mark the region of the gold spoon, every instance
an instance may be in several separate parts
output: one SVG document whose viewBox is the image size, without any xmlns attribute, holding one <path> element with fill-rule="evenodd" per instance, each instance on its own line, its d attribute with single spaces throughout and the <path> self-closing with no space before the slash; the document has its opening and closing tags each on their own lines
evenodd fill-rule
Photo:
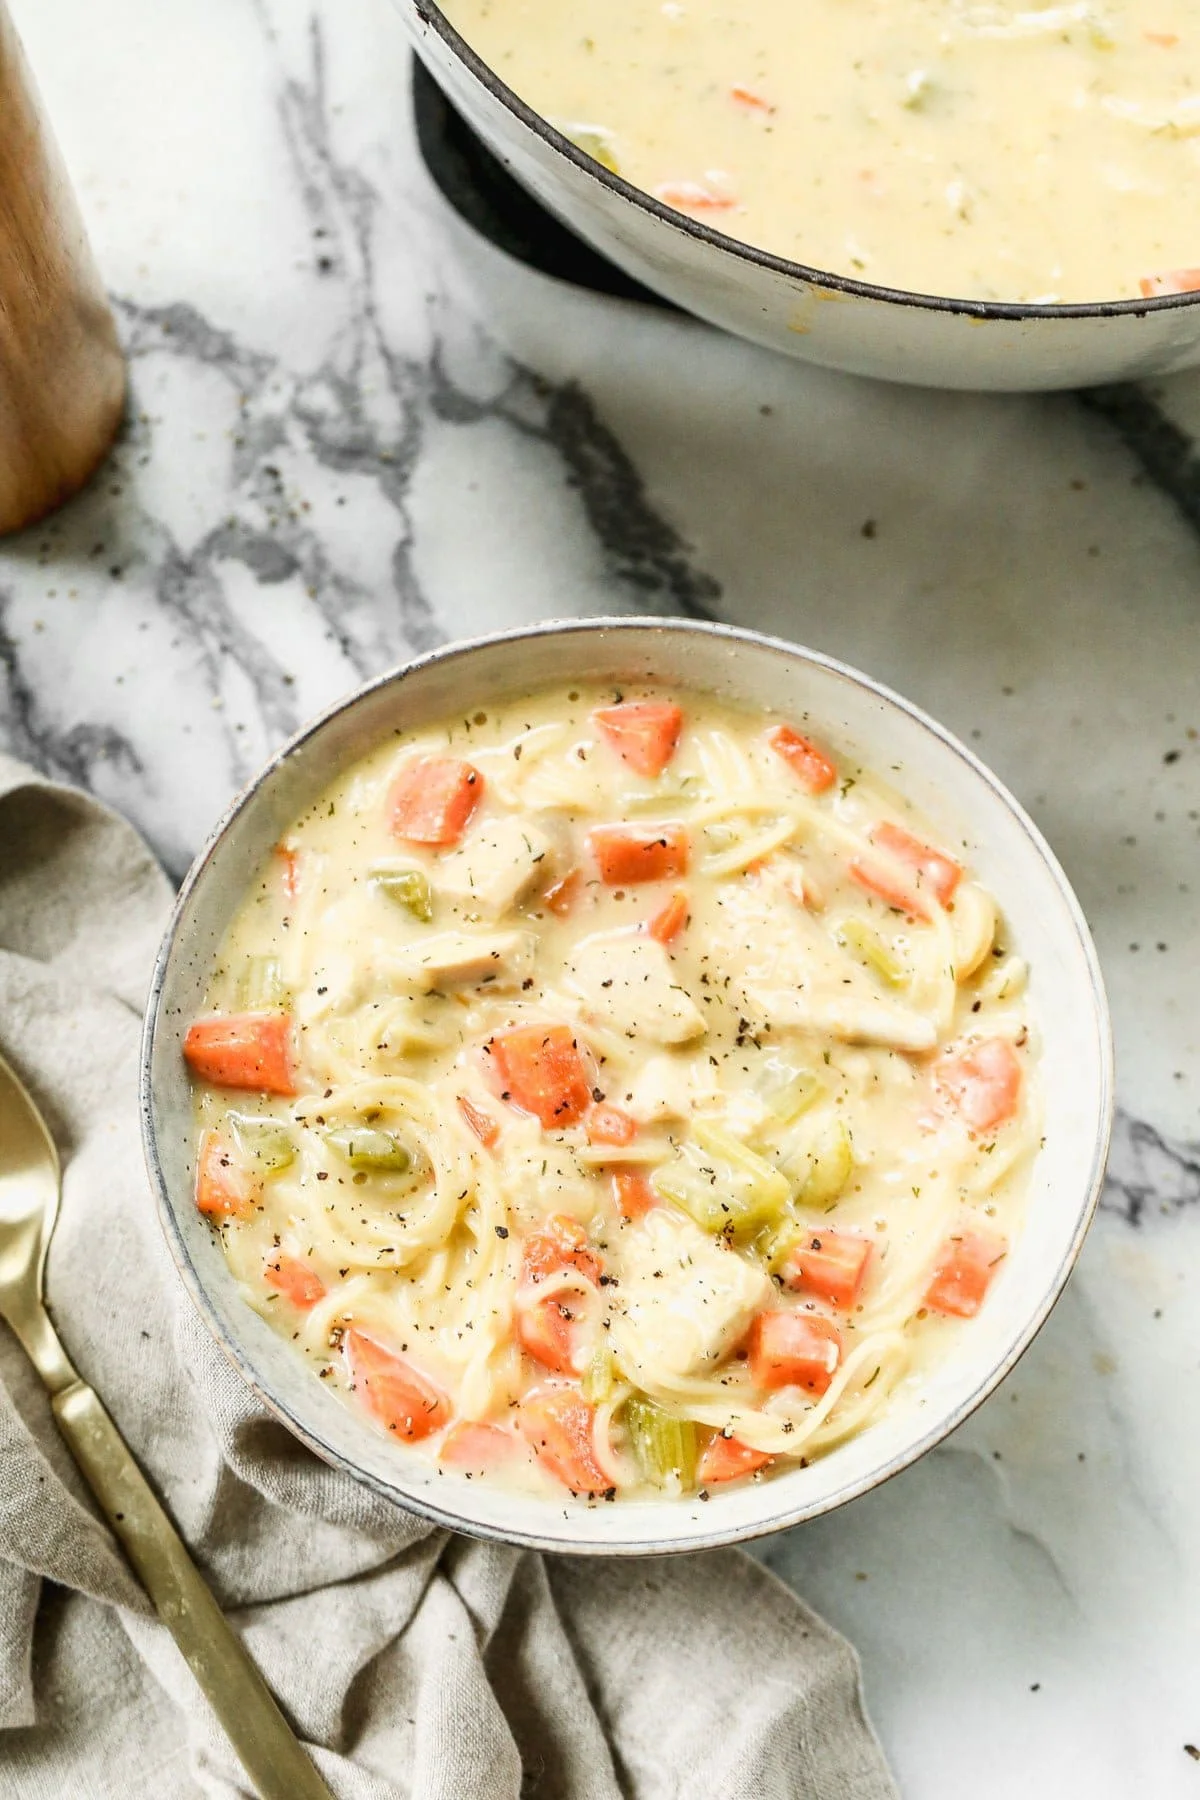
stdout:
<svg viewBox="0 0 1200 1800">
<path fill-rule="evenodd" d="M 171 1632 L 262 1800 L 333 1800 L 333 1796 L 289 1726 L 250 1656 L 229 1624 L 93 1389 L 83 1382 L 66 1355 L 43 1301 L 45 1258 L 59 1205 L 60 1171 L 55 1146 L 30 1094 L 0 1055 L 0 1313 L 19 1339 L 49 1392 L 56 1421 L 82 1473 L 165 1624 Z"/>
</svg>

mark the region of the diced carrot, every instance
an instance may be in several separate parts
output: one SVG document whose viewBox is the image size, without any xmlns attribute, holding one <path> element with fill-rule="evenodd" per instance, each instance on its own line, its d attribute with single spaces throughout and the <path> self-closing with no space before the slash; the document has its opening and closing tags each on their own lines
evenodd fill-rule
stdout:
<svg viewBox="0 0 1200 1800">
<path fill-rule="evenodd" d="M 527 1238 L 523 1251 L 522 1275 L 525 1282 L 535 1284 L 567 1269 L 573 1269 L 590 1282 L 597 1283 L 602 1272 L 602 1261 L 590 1247 L 586 1230 L 578 1221 L 566 1215 L 555 1215 L 549 1219 L 544 1227 Z"/>
<path fill-rule="evenodd" d="M 296 1092 L 293 1064 L 293 1020 L 286 1011 L 205 1016 L 193 1022 L 184 1039 L 183 1054 L 194 1073 L 213 1085 L 293 1096 Z"/>
<path fill-rule="evenodd" d="M 821 1394 L 828 1388 L 842 1356 L 842 1336 L 832 1321 L 819 1314 L 797 1311 L 771 1311 L 760 1314 L 755 1320 L 748 1340 L 752 1376 L 758 1386 L 769 1389 L 798 1385 L 815 1394 Z"/>
<path fill-rule="evenodd" d="M 488 1112 L 477 1106 L 466 1095 L 459 1095 L 457 1099 L 458 1108 L 465 1123 L 483 1146 L 488 1149 L 493 1148 L 500 1136 L 500 1125 Z"/>
<path fill-rule="evenodd" d="M 575 1373 L 576 1313 L 569 1299 L 552 1296 L 538 1300 L 519 1295 L 514 1307 L 517 1341 L 527 1354 L 546 1368 L 557 1373 L 570 1374 Z"/>
<path fill-rule="evenodd" d="M 269 1257 L 264 1269 L 264 1279 L 267 1285 L 280 1293 L 298 1310 L 308 1310 L 326 1296 L 326 1284 L 309 1264 L 300 1259 L 277 1252 Z"/>
<path fill-rule="evenodd" d="M 298 897 L 300 856 L 298 850 L 286 844 L 277 844 L 275 848 L 275 854 L 279 861 L 281 869 L 281 886 L 286 899 L 293 901 Z"/>
<path fill-rule="evenodd" d="M 614 1172 L 613 1181 L 614 1196 L 622 1217 L 628 1221 L 637 1219 L 659 1204 L 659 1198 L 648 1177 L 642 1172 L 630 1170 Z"/>
<path fill-rule="evenodd" d="M 939 1254 L 925 1298 L 926 1305 L 942 1313 L 965 1318 L 977 1315 L 997 1268 L 1008 1251 L 1004 1239 L 982 1234 L 964 1233 L 948 1238 Z"/>
<path fill-rule="evenodd" d="M 690 914 L 690 904 L 687 892 L 679 888 L 661 909 L 648 921 L 647 930 L 651 937 L 665 946 L 673 942 L 687 924 Z"/>
<path fill-rule="evenodd" d="M 813 742 L 788 725 L 779 725 L 767 732 L 767 743 L 788 765 L 806 791 L 812 795 L 819 795 L 833 786 L 837 780 L 837 768 L 827 755 Z"/>
<path fill-rule="evenodd" d="M 1020 1061 L 1011 1043 L 1004 1038 L 991 1038 L 940 1058 L 933 1070 L 935 1084 L 971 1131 L 988 1134 L 1013 1117 L 1019 1104 L 1022 1074 Z"/>
<path fill-rule="evenodd" d="M 261 1187 L 236 1158 L 230 1146 L 215 1131 L 205 1131 L 198 1152 L 195 1198 L 198 1210 L 212 1218 L 246 1218 L 252 1215 Z"/>
<path fill-rule="evenodd" d="M 581 875 L 577 869 L 572 869 L 546 889 L 543 897 L 545 905 L 557 916 L 566 916 L 572 909 L 581 884 Z"/>
<path fill-rule="evenodd" d="M 589 1145 L 626 1146 L 636 1138 L 638 1128 L 637 1123 L 630 1115 L 614 1105 L 601 1103 L 590 1108 L 583 1122 Z"/>
<path fill-rule="evenodd" d="M 641 775 L 655 777 L 662 773 L 674 755 L 683 726 L 683 711 L 677 704 L 663 701 L 642 700 L 624 702 L 594 711 L 591 717 L 601 734 L 623 761 Z"/>
<path fill-rule="evenodd" d="M 528 1394 L 518 1410 L 518 1425 L 541 1463 L 573 1493 L 605 1494 L 613 1485 L 612 1479 L 600 1466 L 594 1444 L 595 1412 L 573 1385 L 548 1388 Z"/>
<path fill-rule="evenodd" d="M 1180 40 L 1177 34 L 1169 32 L 1160 32 L 1146 29 L 1142 34 L 1144 39 L 1158 47 L 1167 48 L 1173 48 L 1177 46 Z"/>
<path fill-rule="evenodd" d="M 567 1025 L 530 1024 L 498 1033 L 490 1042 L 490 1053 L 503 1084 L 502 1097 L 518 1108 L 537 1117 L 544 1128 L 564 1128 L 578 1122 L 593 1101 L 588 1066 L 571 1029 Z"/>
<path fill-rule="evenodd" d="M 1200 268 L 1183 268 L 1141 278 L 1139 284 L 1141 295 L 1148 298 L 1191 292 L 1200 289 Z"/>
<path fill-rule="evenodd" d="M 742 85 L 735 85 L 730 88 L 730 95 L 733 100 L 746 108 L 772 114 L 776 111 L 776 107 L 759 94 Z"/>
<path fill-rule="evenodd" d="M 897 825 L 883 821 L 870 834 L 871 842 L 884 849 L 893 860 L 913 870 L 917 881 L 911 886 L 896 878 L 886 866 L 863 859 L 855 859 L 850 866 L 850 874 L 858 884 L 895 907 L 917 917 L 930 918 L 930 910 L 922 901 L 922 890 L 930 890 L 943 908 L 950 903 L 962 877 L 962 867 L 946 853 L 918 839 Z"/>
<path fill-rule="evenodd" d="M 512 1434 L 498 1426 L 481 1421 L 460 1421 L 451 1427 L 444 1438 L 438 1452 L 440 1461 L 473 1473 L 483 1473 L 495 1467 L 515 1454 L 517 1446 Z"/>
<path fill-rule="evenodd" d="M 773 1459 L 770 1455 L 755 1449 L 735 1437 L 727 1437 L 718 1431 L 710 1440 L 701 1453 L 697 1463 L 696 1476 L 698 1486 L 705 1487 L 742 1478 L 770 1465 Z"/>
<path fill-rule="evenodd" d="M 655 196 L 666 205 L 687 211 L 728 210 L 737 205 L 735 197 L 719 192 L 705 184 L 688 180 L 674 182 L 661 184 L 654 190 Z"/>
<path fill-rule="evenodd" d="M 782 1272 L 786 1285 L 818 1296 L 839 1307 L 851 1307 L 857 1302 L 873 1251 L 872 1241 L 858 1234 L 818 1228 L 801 1242 L 787 1259 Z"/>
<path fill-rule="evenodd" d="M 588 842 L 603 881 L 610 885 L 627 885 L 682 876 L 688 871 L 690 853 L 688 834 L 681 825 L 667 824 L 648 828 L 625 825 L 596 826 L 588 835 Z"/>
<path fill-rule="evenodd" d="M 440 1389 L 410 1362 L 358 1329 L 348 1328 L 344 1337 L 344 1349 L 352 1387 L 360 1392 L 364 1405 L 389 1431 L 409 1441 L 421 1439 L 440 1429 L 450 1418 L 449 1402 Z"/>
<path fill-rule="evenodd" d="M 428 757 L 409 764 L 400 773 L 389 794 L 389 822 L 392 834 L 403 841 L 440 847 L 456 844 L 484 794 L 484 777 L 472 764 L 458 759 Z"/>
</svg>

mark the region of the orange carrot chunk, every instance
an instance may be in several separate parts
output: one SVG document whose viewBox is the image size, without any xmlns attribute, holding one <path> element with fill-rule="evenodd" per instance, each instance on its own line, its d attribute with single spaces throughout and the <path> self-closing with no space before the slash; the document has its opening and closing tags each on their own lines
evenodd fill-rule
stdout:
<svg viewBox="0 0 1200 1800">
<path fill-rule="evenodd" d="M 910 885 L 897 878 L 886 866 L 858 858 L 850 864 L 850 874 L 858 884 L 895 907 L 917 917 L 928 918 L 931 910 L 922 902 L 922 889 L 930 891 L 943 908 L 950 903 L 962 877 L 962 867 L 946 853 L 916 838 L 902 828 L 889 822 L 880 822 L 871 833 L 871 842 L 883 848 L 893 860 L 914 871 L 915 882 Z"/>
<path fill-rule="evenodd" d="M 202 1138 L 198 1154 L 195 1197 L 198 1210 L 212 1218 L 246 1218 L 252 1215 L 260 1186 L 236 1158 L 229 1145 L 216 1132 L 206 1131 Z"/>
<path fill-rule="evenodd" d="M 535 1301 L 519 1295 L 514 1307 L 517 1340 L 524 1352 L 546 1368 L 557 1373 L 570 1374 L 575 1373 L 576 1315 L 570 1297 L 560 1298 L 556 1295 Z"/>
<path fill-rule="evenodd" d="M 503 1085 L 502 1097 L 514 1106 L 537 1117 L 544 1128 L 564 1128 L 578 1122 L 592 1102 L 587 1065 L 570 1028 L 564 1025 L 532 1024 L 501 1032 L 491 1040 L 490 1051 Z"/>
<path fill-rule="evenodd" d="M 1013 1117 L 1019 1104 L 1022 1074 L 1020 1061 L 1011 1043 L 1004 1038 L 991 1038 L 940 1058 L 934 1069 L 934 1082 L 971 1131 L 988 1134 Z"/>
<path fill-rule="evenodd" d="M 756 1385 L 771 1389 L 795 1385 L 819 1395 L 827 1390 L 843 1354 L 841 1334 L 832 1321 L 819 1314 L 803 1312 L 773 1311 L 760 1314 L 751 1328 L 749 1343 L 751 1372 Z"/>
<path fill-rule="evenodd" d="M 308 1310 L 324 1298 L 327 1291 L 325 1284 L 313 1268 L 303 1260 L 278 1253 L 269 1257 L 264 1269 L 264 1279 L 267 1285 L 275 1290 L 299 1310 Z"/>
<path fill-rule="evenodd" d="M 389 796 L 389 823 L 393 835 L 405 842 L 443 847 L 457 843 L 484 793 L 484 777 L 472 764 L 455 758 L 422 758 L 406 766 L 399 774 Z"/>
<path fill-rule="evenodd" d="M 542 1465 L 573 1493 L 603 1494 L 613 1486 L 612 1480 L 599 1463 L 594 1445 L 594 1410 L 574 1386 L 550 1387 L 527 1395 L 519 1408 L 518 1425 Z"/>
<path fill-rule="evenodd" d="M 770 1455 L 755 1449 L 735 1437 L 726 1437 L 719 1431 L 703 1449 L 698 1460 L 696 1474 L 697 1483 L 700 1488 L 740 1479 L 770 1465 L 773 1459 Z"/>
<path fill-rule="evenodd" d="M 344 1338 L 344 1348 L 351 1384 L 367 1408 L 387 1430 L 409 1441 L 421 1439 L 440 1429 L 450 1418 L 449 1402 L 441 1390 L 411 1363 L 358 1329 L 347 1328 Z"/>
<path fill-rule="evenodd" d="M 477 1106 L 466 1095 L 459 1095 L 457 1101 L 460 1113 L 464 1121 L 481 1144 L 486 1148 L 493 1148 L 500 1136 L 500 1128 L 498 1123 L 488 1112 Z"/>
<path fill-rule="evenodd" d="M 296 1093 L 292 1055 L 293 1017 L 284 1011 L 206 1016 L 193 1022 L 186 1035 L 182 1052 L 194 1074 L 215 1085 L 292 1096 Z"/>
<path fill-rule="evenodd" d="M 1150 298 L 1195 291 L 1200 289 L 1200 268 L 1184 268 L 1141 278 L 1139 282 L 1140 291 L 1143 297 Z"/>
<path fill-rule="evenodd" d="M 837 782 L 837 767 L 816 744 L 787 725 L 778 725 L 767 733 L 767 743 L 788 765 L 806 791 L 813 795 L 822 794 Z"/>
<path fill-rule="evenodd" d="M 977 1315 L 996 1270 L 1008 1251 L 1004 1239 L 983 1234 L 964 1233 L 947 1239 L 939 1255 L 924 1300 L 928 1307 L 946 1314 L 965 1318 Z"/>
<path fill-rule="evenodd" d="M 588 835 L 588 842 L 603 881 L 610 885 L 627 885 L 682 876 L 688 870 L 690 849 L 687 831 L 680 825 L 666 824 L 644 828 L 626 825 L 596 826 Z"/>
<path fill-rule="evenodd" d="M 626 1146 L 634 1140 L 638 1131 L 637 1123 L 630 1115 L 614 1105 L 603 1103 L 591 1107 L 584 1120 L 584 1128 L 590 1145 Z"/>
<path fill-rule="evenodd" d="M 851 1307 L 858 1301 L 874 1246 L 870 1240 L 856 1233 L 835 1231 L 818 1228 L 791 1252 L 781 1272 L 788 1286 L 816 1295 L 839 1307 Z"/>
<path fill-rule="evenodd" d="M 483 1473 L 497 1466 L 514 1455 L 517 1448 L 513 1435 L 498 1426 L 478 1421 L 460 1421 L 448 1431 L 439 1449 L 439 1460 L 472 1473 Z"/>
<path fill-rule="evenodd" d="M 578 1221 L 566 1215 L 555 1215 L 548 1220 L 544 1228 L 530 1235 L 523 1248 L 522 1277 L 524 1282 L 534 1284 L 571 1268 L 592 1283 L 598 1282 L 604 1265 L 589 1244 L 586 1230 Z"/>
<path fill-rule="evenodd" d="M 642 700 L 625 702 L 593 711 L 592 718 L 601 735 L 627 764 L 642 776 L 655 777 L 662 773 L 674 755 L 683 726 L 683 711 L 678 705 L 663 701 Z"/>
<path fill-rule="evenodd" d="M 581 884 L 581 875 L 577 869 L 573 869 L 547 887 L 543 896 L 545 905 L 558 917 L 566 916 L 571 912 Z"/>
<path fill-rule="evenodd" d="M 613 1192 L 621 1216 L 628 1221 L 637 1219 L 659 1204 L 659 1198 L 649 1179 L 644 1173 L 630 1170 L 617 1171 L 613 1177 Z"/>
<path fill-rule="evenodd" d="M 664 946 L 671 944 L 687 924 L 690 916 L 690 903 L 686 890 L 677 889 L 666 904 L 648 921 L 647 929 L 650 936 Z"/>
</svg>

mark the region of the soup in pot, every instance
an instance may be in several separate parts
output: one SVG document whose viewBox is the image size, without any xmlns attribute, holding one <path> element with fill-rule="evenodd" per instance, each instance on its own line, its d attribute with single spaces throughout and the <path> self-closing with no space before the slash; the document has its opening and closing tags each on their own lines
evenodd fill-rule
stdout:
<svg viewBox="0 0 1200 1800">
<path fill-rule="evenodd" d="M 1014 0 L 866 0 L 748 0 L 732 10 L 723 0 L 447 0 L 444 10 L 468 42 L 516 93 L 599 161 L 670 206 L 734 237 L 810 267 L 912 291 L 979 299 L 1052 303 L 1136 297 L 1200 286 L 1200 230 L 1193 196 L 1200 171 L 1200 18 L 1187 0 L 1076 0 L 1038 6 Z"/>
</svg>

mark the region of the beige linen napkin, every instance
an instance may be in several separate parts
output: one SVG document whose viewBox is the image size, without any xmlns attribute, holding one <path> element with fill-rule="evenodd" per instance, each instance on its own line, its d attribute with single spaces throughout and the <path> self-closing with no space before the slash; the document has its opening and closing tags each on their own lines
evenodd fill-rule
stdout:
<svg viewBox="0 0 1200 1800">
<path fill-rule="evenodd" d="M 63 1209 L 49 1264 L 49 1301 L 70 1353 L 103 1398 L 336 1794 L 357 1800 L 654 1800 L 701 1795 L 716 1800 L 894 1800 L 894 1790 L 863 1712 L 855 1653 L 756 1563 L 735 1551 L 635 1563 L 546 1558 L 435 1531 L 313 1458 L 247 1392 L 197 1318 L 175 1275 L 156 1218 L 139 1147 L 136 1066 L 143 991 L 171 899 L 167 880 L 134 830 L 92 800 L 0 757 L 0 1043 L 45 1108 L 66 1166 Z M 170 1640 L 95 1514 L 55 1431 L 43 1392 L 7 1330 L 0 1325 L 0 1791 L 11 1800 L 93 1800 L 246 1795 L 239 1768 Z"/>
</svg>

